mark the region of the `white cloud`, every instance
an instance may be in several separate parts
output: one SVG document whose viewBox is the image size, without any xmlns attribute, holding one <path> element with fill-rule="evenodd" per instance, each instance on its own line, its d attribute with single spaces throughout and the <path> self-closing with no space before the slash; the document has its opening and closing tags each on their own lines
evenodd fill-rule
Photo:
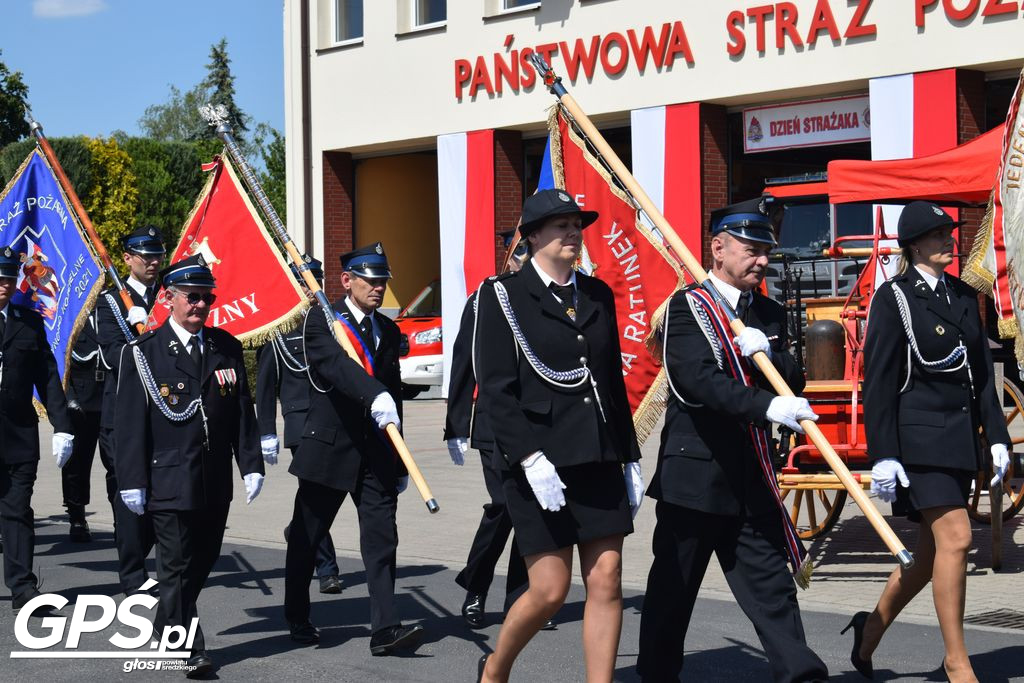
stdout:
<svg viewBox="0 0 1024 683">
<path fill-rule="evenodd" d="M 48 19 L 86 16 L 106 10 L 107 6 L 105 0 L 33 0 L 33 13 L 35 17 Z"/>
</svg>

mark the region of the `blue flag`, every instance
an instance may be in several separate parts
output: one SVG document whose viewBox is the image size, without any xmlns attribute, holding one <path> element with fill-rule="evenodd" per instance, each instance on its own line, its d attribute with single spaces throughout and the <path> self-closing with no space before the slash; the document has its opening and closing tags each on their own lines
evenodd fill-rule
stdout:
<svg viewBox="0 0 1024 683">
<path fill-rule="evenodd" d="M 536 191 L 538 191 L 555 188 L 554 176 L 552 167 L 550 135 L 545 146 Z"/>
<path fill-rule="evenodd" d="M 33 309 L 43 317 L 47 337 L 62 379 L 66 376 L 72 345 L 103 285 L 103 272 L 81 230 L 52 170 L 37 148 L 30 154 L 0 197 L 0 247 L 9 246 L 21 254 L 22 265 L 12 303 Z"/>
</svg>

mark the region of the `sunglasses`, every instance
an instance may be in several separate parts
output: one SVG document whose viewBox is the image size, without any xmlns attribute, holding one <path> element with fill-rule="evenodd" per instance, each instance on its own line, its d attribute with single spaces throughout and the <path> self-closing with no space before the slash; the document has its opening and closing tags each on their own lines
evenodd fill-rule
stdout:
<svg viewBox="0 0 1024 683">
<path fill-rule="evenodd" d="M 216 299 L 216 295 L 208 292 L 202 293 L 193 292 L 189 293 L 179 292 L 186 300 L 189 305 L 195 306 L 201 301 L 207 305 L 211 305 Z"/>
</svg>

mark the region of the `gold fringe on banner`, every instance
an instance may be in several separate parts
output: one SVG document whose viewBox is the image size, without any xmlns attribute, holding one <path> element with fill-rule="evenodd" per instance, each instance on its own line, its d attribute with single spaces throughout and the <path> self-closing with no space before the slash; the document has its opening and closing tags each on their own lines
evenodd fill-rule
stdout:
<svg viewBox="0 0 1024 683">
<path fill-rule="evenodd" d="M 995 275 L 984 266 L 984 261 L 993 238 L 994 203 L 991 197 L 990 198 L 987 209 L 975 238 L 970 254 L 961 274 L 961 278 L 968 284 L 991 298 Z"/>
</svg>

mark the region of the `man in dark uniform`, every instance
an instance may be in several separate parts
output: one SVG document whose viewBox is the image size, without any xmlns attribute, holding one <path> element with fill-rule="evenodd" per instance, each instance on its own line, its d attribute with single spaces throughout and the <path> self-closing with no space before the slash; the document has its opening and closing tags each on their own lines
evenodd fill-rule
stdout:
<svg viewBox="0 0 1024 683">
<path fill-rule="evenodd" d="M 132 302 L 132 307 L 126 307 L 118 291 L 112 287 L 101 293 L 96 306 L 96 324 L 100 353 L 106 372 L 99 426 L 100 458 L 106 470 L 107 496 L 113 512 L 118 561 L 119 580 L 124 594 L 129 595 L 139 589 L 149 579 L 144 563 L 154 544 L 151 521 L 148 514 L 136 515 L 129 510 L 121 499 L 114 465 L 117 368 L 123 347 L 138 336 L 136 325 L 145 322 L 154 305 L 159 287 L 158 272 L 166 250 L 158 228 L 147 225 L 138 228 L 122 239 L 123 259 L 129 270 L 125 285 Z"/>
<path fill-rule="evenodd" d="M 32 401 L 34 388 L 47 412 L 53 430 L 52 451 L 58 467 L 64 466 L 73 448 L 72 425 L 55 359 L 51 351 L 41 316 L 33 310 L 10 303 L 21 266 L 21 254 L 7 246 L 0 253 L 0 436 L 0 529 L 5 543 L 3 559 L 5 585 L 11 590 L 13 610 L 17 611 L 39 593 L 37 586 L 38 581 L 32 570 L 34 551 L 34 513 L 31 507 L 31 497 L 37 474 L 39 455 L 38 417 Z"/>
<path fill-rule="evenodd" d="M 731 374 L 731 331 L 723 340 L 710 316 L 699 291 L 689 288 L 672 297 L 663 328 L 664 360 L 673 396 L 669 398 L 658 463 L 648 494 L 657 500 L 653 556 L 642 613 L 637 670 L 644 681 L 677 681 L 683 664 L 684 640 L 697 594 L 712 553 L 716 554 L 735 598 L 753 624 L 765 650 L 774 681 L 825 680 L 828 675 L 824 663 L 807 647 L 787 555 L 801 552 L 788 539 L 785 514 L 762 469 L 760 458 L 770 459 L 767 430 L 774 421 L 801 432 L 800 419 L 817 419 L 804 398 L 776 396 L 751 360 L 736 362 L 751 367 L 746 381 Z M 783 307 L 758 292 L 775 239 L 763 202 L 754 199 L 712 213 L 712 284 L 749 327 L 734 341 L 741 355 L 749 359 L 757 350 L 766 352 L 794 392 L 801 392 L 805 382 L 790 352 Z"/>
<path fill-rule="evenodd" d="M 264 470 L 240 342 L 226 332 L 204 325 L 214 300 L 215 280 L 199 254 L 170 265 L 160 273 L 170 304 L 170 315 L 164 324 L 122 348 L 117 391 L 115 460 L 120 497 L 130 511 L 140 515 L 148 509 L 155 537 L 160 598 L 155 627 L 188 626 L 197 615 L 196 602 L 219 555 L 233 490 L 232 458 L 236 460 L 250 504 L 261 489 Z M 206 675 L 212 668 L 201 626 L 197 628 L 188 663 L 191 677 Z"/>
<path fill-rule="evenodd" d="M 512 531 L 512 522 L 506 507 L 499 464 L 493 461 L 494 441 L 487 416 L 474 396 L 477 386 L 473 367 L 472 350 L 476 324 L 476 291 L 466 302 L 453 348 L 444 436 L 453 464 L 464 465 L 464 455 L 470 445 L 480 452 L 484 481 L 490 500 L 483 505 L 483 513 L 473 540 L 465 568 L 454 579 L 466 592 L 461 612 L 468 625 L 475 629 L 485 627 L 485 603 L 496 565 Z M 525 563 L 513 538 L 506 577 L 504 611 L 510 607 L 528 585 Z M 509 260 L 508 271 L 517 272 L 528 255 L 526 241 L 522 239 Z M 501 233 L 507 251 L 515 230 Z M 545 628 L 554 628 L 549 621 Z"/>
<path fill-rule="evenodd" d="M 279 444 L 276 433 L 277 405 L 279 397 L 284 418 L 284 445 L 291 450 L 293 459 L 297 450 L 309 405 L 310 386 L 302 341 L 304 320 L 297 328 L 286 334 L 277 333 L 271 341 L 260 348 L 257 359 L 258 371 L 256 382 L 256 409 L 264 462 L 274 466 L 278 460 Z M 315 573 L 319 580 L 320 592 L 326 594 L 340 594 L 342 589 L 333 540 L 328 532 L 317 548 Z M 322 262 L 304 253 L 303 258 L 313 276 L 322 286 L 323 278 Z M 312 297 L 296 267 L 291 264 L 291 269 L 307 297 Z M 289 534 L 286 527 L 285 532 L 286 541 Z"/>
<path fill-rule="evenodd" d="M 388 424 L 400 425 L 401 404 L 399 359 L 400 331 L 393 321 L 374 312 L 382 303 L 390 270 L 380 242 L 342 255 L 342 283 L 347 295 L 334 304 L 332 312 L 366 362 L 365 367 L 350 358 L 336 341 L 323 311 L 312 311 L 307 318 L 305 345 L 313 390 L 300 444 L 289 471 L 299 478 L 287 547 L 285 586 L 285 614 L 293 641 L 308 644 L 317 643 L 320 635 L 310 621 L 309 577 L 313 569 L 315 550 L 331 527 L 345 496 L 350 494 L 358 510 L 361 550 L 370 598 L 371 654 L 384 655 L 415 645 L 422 636 L 422 626 L 402 626 L 396 611 L 394 593 L 398 536 L 396 522 L 397 496 L 408 484 L 408 476 L 383 432 Z"/>
<path fill-rule="evenodd" d="M 76 437 L 72 456 L 62 471 L 63 494 L 70 521 L 70 541 L 89 542 L 91 535 L 85 517 L 85 507 L 90 501 L 90 475 L 97 444 L 100 448 L 100 458 L 106 470 L 107 496 L 113 508 L 116 531 L 119 521 L 131 516 L 118 500 L 112 455 L 112 434 L 115 381 L 106 382 L 126 337 L 114 318 L 110 301 L 114 301 L 123 321 L 129 315 L 116 289 L 110 288 L 102 292 L 72 351 L 67 397 Z M 144 322 L 154 299 L 156 274 L 165 251 L 159 232 L 152 226 L 142 226 L 123 238 L 124 260 L 130 272 L 126 284 L 136 308 L 130 316 L 134 322 Z M 121 573 L 122 586 L 128 594 L 146 581 L 143 562 L 152 544 L 150 539 L 139 561 L 127 564 L 132 569 Z M 135 537 L 132 533 L 124 531 L 121 541 Z M 140 522 L 130 519 L 124 526 L 138 526 Z M 127 323 L 133 339 L 135 335 L 134 323 Z M 139 551 L 129 553 L 137 557 Z"/>
</svg>

